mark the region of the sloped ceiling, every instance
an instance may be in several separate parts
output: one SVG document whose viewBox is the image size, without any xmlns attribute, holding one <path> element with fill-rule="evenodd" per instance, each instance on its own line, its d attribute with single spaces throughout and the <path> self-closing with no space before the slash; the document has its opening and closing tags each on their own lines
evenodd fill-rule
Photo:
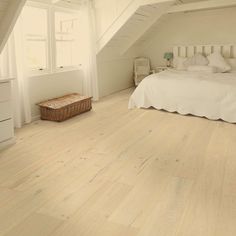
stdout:
<svg viewBox="0 0 236 236">
<path fill-rule="evenodd" d="M 0 22 L 2 18 L 3 17 L 5 12 L 9 5 L 11 1 L 12 0 L 1 0 L 0 3 Z"/>
<path fill-rule="evenodd" d="M 19 16 L 24 5 L 26 0 L 1 0 L 0 3 L 0 52 L 1 54 L 3 47 L 4 49 L 5 43 L 6 43 L 11 32 L 14 27 L 15 23 L 17 20 L 18 16 Z"/>
<path fill-rule="evenodd" d="M 163 21 L 167 21 L 169 16 L 167 13 L 166 15 L 164 15 L 148 30 L 143 34 L 141 38 L 137 41 L 136 46 L 142 46 L 146 44 L 149 40 L 151 38 L 155 35 L 156 35 L 157 31 L 159 30 L 159 26 Z M 206 2 L 209 0 L 178 0 L 176 3 L 176 5 L 181 5 L 191 3 L 202 2 Z"/>
</svg>

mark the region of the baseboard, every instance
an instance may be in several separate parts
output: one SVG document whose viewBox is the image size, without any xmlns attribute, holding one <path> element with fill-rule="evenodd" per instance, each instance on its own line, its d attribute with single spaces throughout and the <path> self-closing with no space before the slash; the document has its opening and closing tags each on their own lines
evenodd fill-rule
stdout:
<svg viewBox="0 0 236 236">
<path fill-rule="evenodd" d="M 123 88 L 113 91 L 111 91 L 111 92 L 104 95 L 102 95 L 98 98 L 101 99 L 106 98 L 107 97 L 121 92 L 135 87 L 134 86 L 133 80 L 132 83 L 131 83 Z"/>
</svg>

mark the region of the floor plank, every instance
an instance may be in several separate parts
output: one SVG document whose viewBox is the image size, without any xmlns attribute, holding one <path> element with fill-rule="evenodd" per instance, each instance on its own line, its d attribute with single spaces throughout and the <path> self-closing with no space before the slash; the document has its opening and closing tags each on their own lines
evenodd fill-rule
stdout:
<svg viewBox="0 0 236 236">
<path fill-rule="evenodd" d="M 30 235 L 39 236 L 57 236 L 61 235 L 78 236 L 193 236 L 209 236 L 236 235 L 236 171 L 236 145 L 236 125 L 189 116 L 182 116 L 152 109 L 127 110 L 128 99 L 132 90 L 125 90 L 96 102 L 92 111 L 62 123 L 58 123 L 43 121 L 37 121 L 17 131 L 17 144 L 0 153 L 0 236 L 26 236 Z"/>
<path fill-rule="evenodd" d="M 40 214 L 36 213 L 33 213 L 27 218 L 14 228 L 5 235 L 8 236 L 13 236 L 17 235 L 28 236 L 33 236 L 31 235 L 38 236 L 47 236 L 51 234 L 62 222 L 61 220 L 45 215 Z"/>
</svg>

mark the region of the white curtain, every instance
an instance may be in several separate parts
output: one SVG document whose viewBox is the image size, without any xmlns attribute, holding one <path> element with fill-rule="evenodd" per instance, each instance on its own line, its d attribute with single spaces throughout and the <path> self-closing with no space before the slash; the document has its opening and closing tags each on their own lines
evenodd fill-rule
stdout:
<svg viewBox="0 0 236 236">
<path fill-rule="evenodd" d="M 99 99 L 98 86 L 97 64 L 96 57 L 96 33 L 95 16 L 95 12 L 92 0 L 86 0 L 82 2 L 81 11 L 81 24 L 80 22 L 81 30 L 82 41 L 81 45 L 82 61 L 82 66 L 84 71 L 83 88 L 83 93 L 88 96 L 93 96 L 93 100 L 97 101 Z"/>
<path fill-rule="evenodd" d="M 29 97 L 28 83 L 28 79 L 27 72 L 24 60 L 23 61 L 24 56 L 24 52 L 22 48 L 23 42 L 21 30 L 22 30 L 21 23 L 21 19 L 19 19 L 16 24 L 12 33 L 9 38 L 7 43 L 4 48 L 0 56 L 0 76 L 2 77 L 15 78 L 12 82 L 12 96 L 13 110 L 14 124 L 16 128 L 20 128 L 23 124 L 31 122 L 31 113 Z"/>
</svg>

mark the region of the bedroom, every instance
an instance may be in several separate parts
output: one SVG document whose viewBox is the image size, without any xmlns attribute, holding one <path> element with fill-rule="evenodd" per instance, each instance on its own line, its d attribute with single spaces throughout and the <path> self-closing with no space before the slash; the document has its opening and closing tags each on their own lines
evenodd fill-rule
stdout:
<svg viewBox="0 0 236 236">
<path fill-rule="evenodd" d="M 138 87 L 134 88 L 134 62 L 137 57 L 148 58 L 161 86 L 167 81 L 163 77 L 170 75 L 172 68 L 166 68 L 167 62 L 163 57 L 166 52 L 190 57 L 200 53 L 205 57 L 215 51 L 220 51 L 226 62 L 236 56 L 236 1 L 231 0 L 181 1 L 139 0 L 131 1 L 127 0 L 63 1 L 40 1 L 26 2 L 19 0 L 11 0 L 11 7 L 7 6 L 8 0 L 0 6 L 5 15 L 1 13 L 0 36 L 0 45 L 3 50 L 0 63 L 2 84 L 11 83 L 12 101 L 6 103 L 1 100 L 0 109 L 5 104 L 5 110 L 0 110 L 0 119 L 4 116 L 3 112 L 12 104 L 14 125 L 14 139 L 6 140 L 0 153 L 0 235 L 15 236 L 42 235 L 101 236 L 150 236 L 155 235 L 202 236 L 232 236 L 236 234 L 236 172 L 235 149 L 236 131 L 234 119 L 225 121 L 181 114 L 151 108 L 145 109 L 128 109 L 128 104 L 131 96 L 136 90 L 145 86 L 153 75 L 144 79 Z M 205 108 L 208 98 L 216 107 L 213 112 L 220 108 L 224 115 L 224 109 L 231 105 L 230 118 L 235 114 L 234 97 L 234 63 L 229 72 L 219 73 L 179 71 L 181 83 L 188 81 L 185 74 L 197 76 L 188 80 L 210 80 L 209 87 L 202 86 L 196 102 Z M 40 119 L 38 103 L 70 93 L 78 93 L 94 97 L 91 111 L 59 123 Z M 55 38 L 60 37 L 53 32 L 57 26 L 55 12 L 63 13 L 61 18 L 71 21 L 78 12 L 79 24 L 79 40 L 78 48 L 83 55 L 75 53 L 76 65 L 68 65 L 67 54 L 61 53 L 61 58 L 57 59 Z M 24 31 L 31 30 L 28 34 L 30 41 L 46 42 L 44 46 L 47 56 L 37 48 L 33 47 L 36 56 L 40 55 L 45 60 L 39 60 L 38 70 L 25 76 L 23 61 L 24 57 L 22 42 L 22 32 L 19 28 L 19 21 L 28 8 L 36 11 L 25 14 L 26 24 Z M 190 83 L 189 96 L 194 95 L 197 84 Z M 0 93 L 0 99 L 10 92 L 5 86 Z M 221 94 L 211 92 L 216 80 L 221 82 L 215 89 Z M 206 112 L 211 112 L 212 106 L 206 106 L 203 116 L 207 116 Z M 0 122 L 0 136 L 6 132 Z M 163 96 L 167 94 L 177 102 L 178 98 L 167 92 Z M 65 65 L 61 66 L 55 62 L 60 59 Z M 33 26 L 28 22 L 33 13 Z M 184 95 L 179 102 L 183 103 L 187 99 Z M 207 89 L 208 93 L 202 93 L 202 88 Z M 171 91 L 176 92 L 178 88 L 174 87 Z M 163 72 L 159 73 L 160 68 L 165 68 Z M 40 28 L 40 34 L 34 33 Z M 72 57 L 76 51 L 70 51 Z M 14 79 L 9 82 L 7 78 Z"/>
</svg>

